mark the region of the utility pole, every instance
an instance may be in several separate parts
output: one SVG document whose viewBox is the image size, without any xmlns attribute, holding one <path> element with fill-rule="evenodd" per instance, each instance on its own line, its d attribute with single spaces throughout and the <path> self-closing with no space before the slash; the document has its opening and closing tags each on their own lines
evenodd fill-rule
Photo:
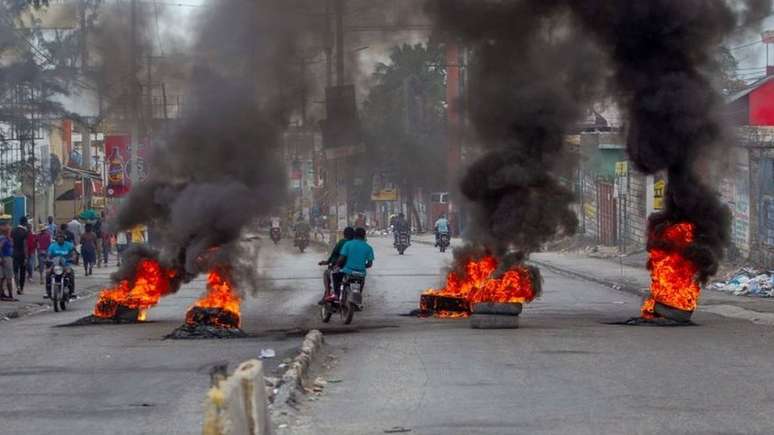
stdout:
<svg viewBox="0 0 774 435">
<path fill-rule="evenodd" d="M 344 86 L 344 24 L 343 26 L 345 7 L 345 0 L 335 0 L 336 28 L 336 64 L 337 86 Z"/>
<path fill-rule="evenodd" d="M 330 16 L 331 12 L 331 0 L 326 0 L 325 7 L 325 47 L 324 47 L 326 62 L 326 87 L 330 88 L 333 84 L 333 67 L 332 62 L 333 40 Z"/>
<path fill-rule="evenodd" d="M 81 76 L 86 77 L 88 73 L 89 56 L 87 42 L 86 7 L 86 0 L 80 0 L 79 4 L 80 8 L 80 36 L 79 40 L 81 61 Z M 82 119 L 79 124 L 81 135 L 82 161 L 83 170 L 91 170 L 91 153 L 92 149 L 91 142 L 91 130 L 86 119 Z M 83 179 L 82 189 L 84 197 L 84 208 L 91 207 L 93 193 L 91 187 L 91 182 L 87 183 Z"/>
<path fill-rule="evenodd" d="M 136 33 L 137 21 L 137 0 L 131 0 L 130 7 L 131 7 L 130 48 L 130 70 L 129 74 L 130 86 L 130 118 L 131 126 L 130 149 L 130 177 L 133 188 L 139 182 L 138 159 L 139 133 L 139 114 L 140 110 L 139 103 L 139 96 L 140 88 L 137 77 L 137 37 Z"/>
</svg>

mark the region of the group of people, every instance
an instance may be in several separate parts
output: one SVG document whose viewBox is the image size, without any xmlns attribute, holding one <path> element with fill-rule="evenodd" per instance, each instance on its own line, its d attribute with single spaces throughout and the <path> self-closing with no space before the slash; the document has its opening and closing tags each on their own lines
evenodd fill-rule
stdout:
<svg viewBox="0 0 774 435">
<path fill-rule="evenodd" d="M 53 217 L 49 216 L 46 223 L 39 225 L 36 232 L 27 216 L 18 219 L 17 225 L 12 228 L 8 219 L 0 219 L 0 301 L 14 301 L 13 289 L 15 285 L 17 295 L 23 294 L 27 281 L 32 280 L 35 270 L 39 271 L 40 284 L 44 283 L 47 261 L 56 256 L 65 257 L 67 262 L 78 263 L 82 260 L 86 276 L 92 274 L 94 266 L 101 267 L 108 264 L 112 235 L 103 229 L 102 218 L 83 224 L 75 217 L 69 222 L 56 226 Z M 75 248 L 80 245 L 80 252 Z"/>
<path fill-rule="evenodd" d="M 366 230 L 362 227 L 355 228 L 347 227 L 342 232 L 343 238 L 337 242 L 328 259 L 320 262 L 319 265 L 325 265 L 329 267 L 324 275 L 325 293 L 319 303 L 322 304 L 339 296 L 342 281 L 345 275 L 355 272 L 366 274 L 366 270 L 372 266 L 375 259 L 373 249 L 366 241 Z"/>
</svg>

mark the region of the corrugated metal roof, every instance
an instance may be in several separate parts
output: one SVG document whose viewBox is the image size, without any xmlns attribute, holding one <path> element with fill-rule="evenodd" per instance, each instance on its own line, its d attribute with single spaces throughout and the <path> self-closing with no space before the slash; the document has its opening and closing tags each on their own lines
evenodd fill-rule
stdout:
<svg viewBox="0 0 774 435">
<path fill-rule="evenodd" d="M 763 85 L 774 79 L 774 74 L 766 77 L 755 82 L 744 89 L 728 96 L 725 99 L 726 103 L 731 103 L 749 94 Z"/>
</svg>

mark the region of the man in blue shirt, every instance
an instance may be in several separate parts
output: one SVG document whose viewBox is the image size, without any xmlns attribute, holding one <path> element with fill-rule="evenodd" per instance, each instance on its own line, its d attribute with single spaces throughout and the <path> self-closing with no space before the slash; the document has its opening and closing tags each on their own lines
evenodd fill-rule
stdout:
<svg viewBox="0 0 774 435">
<path fill-rule="evenodd" d="M 449 230 L 449 222 L 443 214 L 436 220 L 434 227 L 435 235 L 435 245 L 437 248 L 438 244 L 439 238 L 441 234 L 448 234 Z"/>
<path fill-rule="evenodd" d="M 69 290 L 71 298 L 74 292 L 74 275 L 70 266 L 70 263 L 74 258 L 75 251 L 73 243 L 65 240 L 65 236 L 63 232 L 57 233 L 55 242 L 50 244 L 48 250 L 48 256 L 49 260 L 53 260 L 55 257 L 59 257 L 63 258 L 63 264 L 66 268 L 66 273 L 70 275 L 70 286 Z M 46 276 L 46 297 L 50 299 L 51 291 L 51 282 L 52 268 L 49 267 Z"/>
<path fill-rule="evenodd" d="M 14 278 L 12 253 L 13 251 L 13 245 L 10 236 L 10 231 L 9 222 L 10 216 L 4 215 L 0 217 L 0 300 L 10 301 L 14 301 L 13 292 L 13 284 Z"/>
<path fill-rule="evenodd" d="M 373 248 L 365 241 L 366 233 L 365 229 L 361 227 L 356 229 L 354 239 L 348 242 L 342 247 L 337 264 L 345 274 L 350 274 L 353 272 L 366 273 L 366 269 L 371 267 L 375 258 Z"/>
</svg>

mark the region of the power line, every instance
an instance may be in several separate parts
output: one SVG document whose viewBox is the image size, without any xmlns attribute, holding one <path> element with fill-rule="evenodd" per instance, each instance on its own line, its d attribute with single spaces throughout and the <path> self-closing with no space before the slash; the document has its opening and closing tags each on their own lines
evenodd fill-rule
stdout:
<svg viewBox="0 0 774 435">
<path fill-rule="evenodd" d="M 758 41 L 753 41 L 737 46 L 729 48 L 729 50 L 735 50 L 748 47 L 754 45 L 764 42 L 761 40 L 756 40 Z"/>
</svg>

